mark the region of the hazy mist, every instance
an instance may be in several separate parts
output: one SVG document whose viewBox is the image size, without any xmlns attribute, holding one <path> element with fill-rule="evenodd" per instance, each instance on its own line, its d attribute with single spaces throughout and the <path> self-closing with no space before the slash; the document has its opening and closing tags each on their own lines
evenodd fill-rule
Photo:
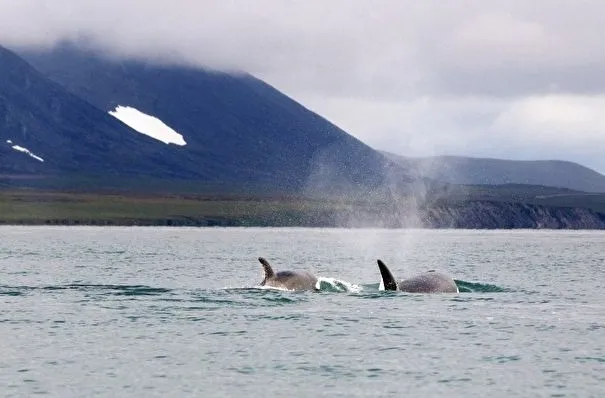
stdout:
<svg viewBox="0 0 605 398">
<path fill-rule="evenodd" d="M 605 2 L 597 0 L 518 0 L 462 0 L 453 2 L 397 0 L 367 1 L 358 0 L 306 1 L 269 0 L 235 1 L 133 0 L 129 1 L 47 0 L 0 0 L 0 43 L 14 49 L 22 46 L 49 47 L 65 39 L 120 56 L 132 56 L 253 73 L 375 148 L 407 155 L 451 154 L 519 159 L 559 159 L 576 161 L 605 173 L 605 74 L 605 47 L 601 43 L 605 26 Z"/>
</svg>

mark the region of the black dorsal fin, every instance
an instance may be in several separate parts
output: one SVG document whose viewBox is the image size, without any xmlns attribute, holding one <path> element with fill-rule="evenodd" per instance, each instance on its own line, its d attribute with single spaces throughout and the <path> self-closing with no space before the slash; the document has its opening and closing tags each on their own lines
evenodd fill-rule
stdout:
<svg viewBox="0 0 605 398">
<path fill-rule="evenodd" d="M 264 270 L 265 276 L 265 280 L 269 278 L 275 277 L 274 276 L 275 274 L 271 266 L 268 261 L 264 258 L 262 257 L 257 258 L 262 265 Z"/>
<path fill-rule="evenodd" d="M 392 274 L 388 268 L 384 263 L 382 260 L 378 259 L 377 261 L 383 282 L 384 288 L 386 290 L 397 290 L 397 284 Z"/>
</svg>

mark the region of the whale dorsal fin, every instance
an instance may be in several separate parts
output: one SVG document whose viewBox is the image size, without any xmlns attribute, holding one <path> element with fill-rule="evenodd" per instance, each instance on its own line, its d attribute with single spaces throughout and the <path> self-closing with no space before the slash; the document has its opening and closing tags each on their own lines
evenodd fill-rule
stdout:
<svg viewBox="0 0 605 398">
<path fill-rule="evenodd" d="M 262 264 L 265 275 L 265 280 L 269 278 L 275 277 L 274 276 L 275 274 L 271 266 L 268 261 L 264 258 L 263 257 L 259 257 L 258 261 Z"/>
<path fill-rule="evenodd" d="M 386 290 L 397 290 L 397 284 L 392 274 L 388 268 L 384 263 L 382 260 L 378 259 L 377 261 L 383 282 L 384 288 Z"/>
</svg>

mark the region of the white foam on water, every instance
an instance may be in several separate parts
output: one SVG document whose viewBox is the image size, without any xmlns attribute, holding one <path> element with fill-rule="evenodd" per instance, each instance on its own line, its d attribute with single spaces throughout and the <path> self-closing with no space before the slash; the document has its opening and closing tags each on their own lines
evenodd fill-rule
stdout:
<svg viewBox="0 0 605 398">
<path fill-rule="evenodd" d="M 223 290 L 240 290 L 244 291 L 255 290 L 268 290 L 289 291 L 295 291 L 293 290 L 278 287 L 259 285 L 254 285 L 252 286 L 225 286 L 220 289 Z"/>
<path fill-rule="evenodd" d="M 254 288 L 262 290 L 270 290 L 285 291 L 289 292 L 296 291 L 294 290 L 281 287 L 269 286 L 264 285 L 262 286 L 255 286 Z"/>
<path fill-rule="evenodd" d="M 363 290 L 361 286 L 344 281 L 329 277 L 319 277 L 315 287 L 319 290 L 333 290 L 340 292 L 344 292 L 357 293 Z M 323 286 L 324 288 L 322 289 L 322 283 L 324 284 Z M 329 285 L 326 287 L 325 285 Z"/>
<path fill-rule="evenodd" d="M 316 289 L 325 291 L 344 292 L 357 293 L 363 290 L 361 286 L 344 281 L 329 277 L 319 277 L 315 285 Z M 266 290 L 290 292 L 296 291 L 297 290 L 280 287 L 262 285 L 255 285 L 257 286 L 243 287 L 224 287 L 223 290 L 231 290 L 238 289 L 247 290 L 251 289 Z"/>
<path fill-rule="evenodd" d="M 115 117 L 136 131 L 163 142 L 166 144 L 177 144 L 175 145 L 183 146 L 187 144 L 182 135 L 167 125 L 162 121 L 156 117 L 144 113 L 133 107 L 118 105 L 114 111 L 109 111 L 109 114 Z"/>
<path fill-rule="evenodd" d="M 381 277 L 378 289 L 379 291 L 383 291 L 385 290 L 384 283 L 383 279 Z"/>
</svg>

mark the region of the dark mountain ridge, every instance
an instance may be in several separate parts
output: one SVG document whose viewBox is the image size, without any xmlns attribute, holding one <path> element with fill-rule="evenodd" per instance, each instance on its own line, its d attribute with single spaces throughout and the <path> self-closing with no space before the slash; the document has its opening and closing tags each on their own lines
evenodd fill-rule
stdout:
<svg viewBox="0 0 605 398">
<path fill-rule="evenodd" d="M 243 183 L 264 185 L 279 190 L 307 193 L 346 192 L 359 188 L 363 191 L 391 190 L 411 182 L 404 169 L 363 143 L 267 84 L 247 74 L 236 75 L 187 67 L 153 65 L 142 61 L 114 61 L 70 45 L 62 45 L 51 51 L 43 52 L 22 51 L 21 55 L 37 69 L 70 92 L 105 112 L 112 111 L 119 105 L 131 107 L 158 118 L 184 136 L 187 145 L 174 149 L 182 162 L 195 166 L 194 170 L 206 181 L 229 181 L 233 184 Z"/>
<path fill-rule="evenodd" d="M 527 161 L 451 156 L 441 156 L 418 158 L 406 157 L 382 151 L 386 156 L 397 162 L 417 178 L 425 177 L 452 184 L 493 185 L 518 184 L 546 186 L 564 188 L 586 192 L 605 192 L 605 176 L 589 168 L 573 162 L 556 160 L 543 160 Z"/>
<path fill-rule="evenodd" d="M 195 177 L 195 173 L 179 166 L 171 152 L 171 148 L 158 146 L 151 138 L 137 133 L 118 120 L 69 92 L 37 71 L 14 53 L 0 46 L 0 174 L 14 173 L 37 174 L 49 176 L 65 173 L 83 173 L 108 176 L 117 175 L 155 175 L 165 177 Z M 15 147 L 25 148 L 44 161 L 39 160 L 21 151 L 15 150 Z"/>
<path fill-rule="evenodd" d="M 9 195 L 3 204 L 25 213 L 0 217 L 5 222 L 51 222 L 60 209 L 67 223 L 109 222 L 121 224 L 149 218 L 140 208 L 156 202 L 157 222 L 178 222 L 172 206 L 152 196 L 158 194 L 203 194 L 211 203 L 219 197 L 231 198 L 218 211 L 226 225 L 288 225 L 369 226 L 404 227 L 409 216 L 420 215 L 417 225 L 426 227 L 513 228 L 599 228 L 603 226 L 600 197 L 585 198 L 581 192 L 512 184 L 493 187 L 486 185 L 452 185 L 446 179 L 448 167 L 431 168 L 438 162 L 426 160 L 417 162 L 379 153 L 260 80 L 245 74 L 236 75 L 185 67 L 160 66 L 138 61 L 115 61 L 67 45 L 48 52 L 21 52 L 37 69 L 12 52 L 0 47 L 0 186 L 6 192 L 19 191 L 20 187 L 68 192 L 85 196 L 79 201 L 80 215 L 74 214 L 72 205 L 63 208 L 60 201 L 49 206 L 44 195 L 31 198 L 41 200 L 42 218 L 31 214 L 36 205 L 23 206 Z M 187 145 L 166 144 L 138 132 L 109 114 L 119 106 L 128 106 L 158 118 L 183 135 Z M 113 215 L 99 214 L 95 199 L 113 191 L 135 196 L 127 211 L 118 204 Z M 310 200 L 299 209 L 301 197 L 330 196 L 332 210 L 315 211 L 319 201 Z M 199 214 L 197 202 L 183 214 L 184 219 L 204 225 L 205 216 Z M 251 197 L 267 215 L 261 218 L 239 213 L 248 206 Z M 110 198 L 98 201 L 105 210 L 114 200 Z M 293 207 L 279 205 L 290 200 Z M 588 201 L 591 208 L 579 209 Z M 436 177 L 446 183 L 435 183 Z"/>
</svg>

